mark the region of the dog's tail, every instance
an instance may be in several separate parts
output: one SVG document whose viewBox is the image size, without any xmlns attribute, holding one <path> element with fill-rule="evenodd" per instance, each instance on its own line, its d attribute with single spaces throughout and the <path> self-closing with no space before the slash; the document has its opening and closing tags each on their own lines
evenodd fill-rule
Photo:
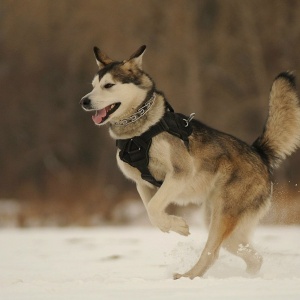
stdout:
<svg viewBox="0 0 300 300">
<path fill-rule="evenodd" d="M 283 72 L 276 77 L 273 83 L 270 94 L 269 105 L 269 113 L 262 135 L 253 143 L 253 147 L 258 151 L 260 155 L 267 164 L 271 171 L 279 166 L 279 165 L 286 157 L 294 152 L 300 145 L 300 105 L 296 91 L 295 76 L 289 72 Z"/>
</svg>

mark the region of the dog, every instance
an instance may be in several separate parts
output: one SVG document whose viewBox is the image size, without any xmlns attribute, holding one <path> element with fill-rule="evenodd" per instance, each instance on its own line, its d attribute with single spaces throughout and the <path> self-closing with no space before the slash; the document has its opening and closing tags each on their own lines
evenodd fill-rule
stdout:
<svg viewBox="0 0 300 300">
<path fill-rule="evenodd" d="M 184 218 L 166 214 L 166 209 L 171 203 L 184 206 L 191 203 L 204 205 L 207 216 L 209 232 L 206 244 L 198 261 L 192 269 L 183 274 L 174 274 L 174 280 L 183 277 L 193 278 L 204 275 L 217 259 L 221 246 L 245 261 L 249 274 L 255 274 L 260 270 L 263 260 L 262 256 L 251 245 L 250 236 L 256 224 L 269 208 L 272 194 L 272 173 L 287 156 L 294 152 L 300 145 L 300 107 L 295 85 L 295 76 L 289 72 L 282 72 L 275 79 L 271 88 L 269 102 L 269 114 L 262 133 L 251 146 L 230 135 L 214 129 L 194 119 L 192 115 L 188 117 L 175 113 L 163 93 L 157 89 L 153 79 L 142 69 L 142 58 L 147 46 L 141 46 L 128 60 L 120 61 L 112 60 L 98 48 L 94 46 L 94 53 L 99 69 L 92 82 L 93 90 L 81 99 L 80 104 L 85 111 L 93 112 L 92 121 L 99 126 L 109 123 L 109 131 L 112 138 L 117 140 L 117 163 L 124 175 L 136 183 L 137 190 L 145 206 L 151 223 L 164 232 L 172 231 L 185 236 L 189 235 L 189 228 Z"/>
</svg>

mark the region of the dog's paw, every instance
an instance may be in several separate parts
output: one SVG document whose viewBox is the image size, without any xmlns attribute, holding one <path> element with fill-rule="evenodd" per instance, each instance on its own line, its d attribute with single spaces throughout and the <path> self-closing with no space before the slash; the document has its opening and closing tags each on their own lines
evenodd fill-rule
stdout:
<svg viewBox="0 0 300 300">
<path fill-rule="evenodd" d="M 188 225 L 187 224 L 183 218 L 175 216 L 170 216 L 166 214 L 162 214 L 154 217 L 153 215 L 151 216 L 149 215 L 150 220 L 153 225 L 158 227 L 161 231 L 165 232 L 169 232 L 171 230 L 177 233 L 182 235 L 187 236 L 190 234 Z"/>
<path fill-rule="evenodd" d="M 193 275 L 192 275 L 188 273 L 182 274 L 176 273 L 173 275 L 173 279 L 176 280 L 180 279 L 181 278 L 188 278 L 192 280 L 193 279 L 196 277 L 198 277 Z"/>
<path fill-rule="evenodd" d="M 184 236 L 188 236 L 190 234 L 189 229 L 189 227 L 184 219 L 180 217 L 174 216 L 169 216 L 171 225 L 170 231 L 171 230 L 179 234 Z"/>
<path fill-rule="evenodd" d="M 176 274 L 173 274 L 173 279 L 176 280 L 181 279 L 179 278 L 183 277 L 183 275 L 178 273 L 174 273 Z"/>
<path fill-rule="evenodd" d="M 149 214 L 149 218 L 152 224 L 153 225 L 157 227 L 163 232 L 169 232 L 171 228 L 171 222 L 169 216 L 165 214 L 156 215 L 154 216 Z"/>
<path fill-rule="evenodd" d="M 256 275 L 260 270 L 263 262 L 263 260 L 262 256 L 257 253 L 255 253 L 255 255 L 251 257 L 252 258 L 248 260 L 247 265 L 247 270 L 246 270 L 249 275 L 252 276 Z"/>
<path fill-rule="evenodd" d="M 153 218 L 153 217 L 150 219 L 153 225 L 157 226 L 160 230 L 164 232 L 168 232 L 171 230 L 177 233 L 182 235 L 187 236 L 190 234 L 188 225 L 187 224 L 183 218 L 174 216 L 162 215 L 158 218 Z"/>
</svg>

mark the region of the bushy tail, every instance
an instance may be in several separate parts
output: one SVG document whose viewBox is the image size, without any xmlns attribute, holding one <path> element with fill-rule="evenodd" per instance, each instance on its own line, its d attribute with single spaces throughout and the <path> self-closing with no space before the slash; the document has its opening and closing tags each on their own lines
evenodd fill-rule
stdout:
<svg viewBox="0 0 300 300">
<path fill-rule="evenodd" d="M 300 145 L 300 104 L 297 95 L 294 75 L 289 72 L 283 72 L 276 77 L 273 83 L 270 94 L 269 105 L 269 114 L 262 135 L 253 143 L 253 147 L 255 147 L 262 157 L 267 163 L 270 169 L 272 170 L 278 167 L 281 162 L 289 155 L 295 151 Z"/>
</svg>

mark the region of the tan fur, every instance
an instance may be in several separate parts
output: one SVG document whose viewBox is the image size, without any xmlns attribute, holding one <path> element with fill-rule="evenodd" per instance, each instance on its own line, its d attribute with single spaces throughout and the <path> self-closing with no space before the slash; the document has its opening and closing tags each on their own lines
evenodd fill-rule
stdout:
<svg viewBox="0 0 300 300">
<path fill-rule="evenodd" d="M 274 157 L 271 162 L 272 168 L 277 168 L 282 160 L 283 160 L 289 155 L 293 153 L 300 145 L 300 113 L 299 102 L 295 88 L 285 77 L 279 77 L 274 82 L 270 93 L 269 110 L 269 117 L 266 124 L 264 133 L 261 137 L 261 143 L 266 143 L 274 152 Z"/>
<path fill-rule="evenodd" d="M 269 116 L 263 133 L 251 147 L 230 135 L 220 132 L 194 120 L 188 125 L 193 127 L 193 132 L 189 138 L 189 148 L 184 144 L 182 140 L 166 132 L 160 133 L 153 138 L 149 153 L 150 160 L 148 167 L 150 172 L 155 179 L 164 182 L 159 189 L 143 179 L 139 171 L 120 159 L 118 149 L 117 156 L 117 162 L 124 175 L 135 182 L 152 224 L 164 232 L 174 231 L 182 235 L 189 235 L 189 227 L 183 218 L 166 214 L 166 208 L 172 203 L 185 206 L 190 203 L 203 204 L 208 215 L 209 225 L 209 233 L 207 241 L 199 260 L 193 268 L 184 274 L 175 274 L 173 278 L 202 276 L 216 260 L 221 246 L 244 260 L 249 273 L 257 273 L 262 265 L 262 257 L 254 249 L 250 242 L 250 235 L 256 224 L 269 207 L 272 194 L 271 174 L 274 167 L 284 158 L 296 149 L 300 142 L 300 108 L 291 75 L 287 73 L 278 77 L 273 84 L 270 96 L 270 107 Z M 128 89 L 140 104 L 137 108 L 128 107 L 127 112 L 120 116 L 116 113 L 108 118 L 111 136 L 116 139 L 126 139 L 141 135 L 161 119 L 165 111 L 165 98 L 163 94 L 154 89 L 154 84 L 150 77 L 141 70 L 141 58 L 145 48 L 140 48 L 128 61 L 113 68 L 110 73 L 117 83 L 127 74 L 132 79 L 129 83 Z M 143 104 L 144 98 L 137 99 L 141 91 L 149 92 L 152 88 L 157 95 L 155 101 L 151 109 L 137 121 L 126 126 L 117 126 L 114 122 L 116 118 L 123 118 L 129 116 Z M 97 51 L 97 56 L 101 58 L 108 58 Z M 120 100 L 123 111 L 127 103 Z"/>
</svg>

